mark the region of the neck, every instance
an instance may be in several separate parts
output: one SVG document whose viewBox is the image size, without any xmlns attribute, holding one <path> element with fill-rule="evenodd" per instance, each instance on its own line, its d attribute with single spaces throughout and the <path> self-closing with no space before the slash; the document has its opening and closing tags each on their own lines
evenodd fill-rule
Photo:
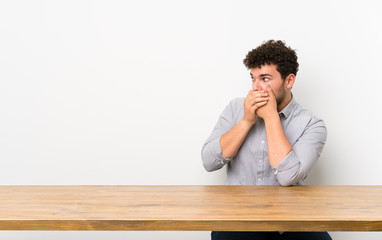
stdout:
<svg viewBox="0 0 382 240">
<path fill-rule="evenodd" d="M 288 93 L 287 91 L 285 98 L 283 100 L 277 107 L 278 112 L 279 112 L 283 109 L 288 105 L 292 98 L 292 95 L 290 91 Z"/>
</svg>

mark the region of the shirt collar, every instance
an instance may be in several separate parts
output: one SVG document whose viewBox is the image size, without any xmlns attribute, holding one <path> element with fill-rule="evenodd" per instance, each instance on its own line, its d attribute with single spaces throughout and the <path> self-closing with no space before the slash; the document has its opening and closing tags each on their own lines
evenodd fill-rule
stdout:
<svg viewBox="0 0 382 240">
<path fill-rule="evenodd" d="M 279 113 L 280 116 L 283 115 L 286 117 L 284 118 L 288 118 L 292 111 L 296 105 L 296 103 L 294 99 L 293 94 L 290 102 L 289 102 L 287 106 L 282 109 Z"/>
</svg>

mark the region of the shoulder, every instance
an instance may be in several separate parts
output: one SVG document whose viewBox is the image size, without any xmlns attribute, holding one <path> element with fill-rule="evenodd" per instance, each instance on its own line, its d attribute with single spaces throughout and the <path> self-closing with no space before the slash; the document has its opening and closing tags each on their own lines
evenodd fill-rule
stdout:
<svg viewBox="0 0 382 240">
<path fill-rule="evenodd" d="M 325 125 L 324 121 L 309 110 L 301 106 L 300 104 L 296 103 L 296 106 L 292 113 L 292 117 L 298 119 L 299 119 L 302 121 L 306 121 L 309 125 L 318 123 L 322 125 Z"/>
<path fill-rule="evenodd" d="M 230 101 L 226 106 L 224 110 L 221 115 L 221 117 L 229 119 L 235 124 L 236 123 L 243 117 L 244 111 L 244 98 L 235 98 L 231 100 Z"/>
<path fill-rule="evenodd" d="M 304 133 L 311 132 L 321 133 L 326 139 L 327 129 L 325 123 L 322 119 L 309 110 L 303 107 L 299 104 L 297 103 L 295 108 L 292 113 L 291 116 L 298 124 L 304 126 Z"/>
<path fill-rule="evenodd" d="M 231 109 L 233 115 L 235 116 L 241 113 L 243 113 L 244 109 L 244 98 L 240 97 L 239 98 L 235 98 L 230 101 L 229 105 Z"/>
<path fill-rule="evenodd" d="M 235 98 L 230 101 L 230 106 L 234 109 L 236 109 L 243 108 L 244 102 L 244 98 L 242 97 L 237 97 L 239 98 Z"/>
</svg>

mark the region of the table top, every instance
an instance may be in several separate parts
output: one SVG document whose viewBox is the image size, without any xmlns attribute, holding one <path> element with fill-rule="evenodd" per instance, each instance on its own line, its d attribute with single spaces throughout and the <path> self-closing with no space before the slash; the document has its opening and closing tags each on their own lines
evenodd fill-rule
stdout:
<svg viewBox="0 0 382 240">
<path fill-rule="evenodd" d="M 169 230 L 182 231 L 186 230 L 199 231 L 355 231 L 382 231 L 382 186 L 295 186 L 291 187 L 271 186 L 224 186 L 220 185 L 208 186 L 192 186 L 186 185 L 158 186 L 88 185 L 84 186 L 78 185 L 57 185 L 45 186 L 32 185 L 28 186 L 0 186 L 0 230 Z"/>
</svg>

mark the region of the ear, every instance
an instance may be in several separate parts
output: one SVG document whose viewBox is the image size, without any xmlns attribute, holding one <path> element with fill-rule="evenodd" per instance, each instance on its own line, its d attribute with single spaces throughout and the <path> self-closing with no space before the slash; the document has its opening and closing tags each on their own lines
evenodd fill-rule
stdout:
<svg viewBox="0 0 382 240">
<path fill-rule="evenodd" d="M 291 89 L 293 86 L 294 85 L 296 76 L 294 74 L 290 74 L 286 77 L 285 82 L 285 84 L 286 88 Z"/>
</svg>

